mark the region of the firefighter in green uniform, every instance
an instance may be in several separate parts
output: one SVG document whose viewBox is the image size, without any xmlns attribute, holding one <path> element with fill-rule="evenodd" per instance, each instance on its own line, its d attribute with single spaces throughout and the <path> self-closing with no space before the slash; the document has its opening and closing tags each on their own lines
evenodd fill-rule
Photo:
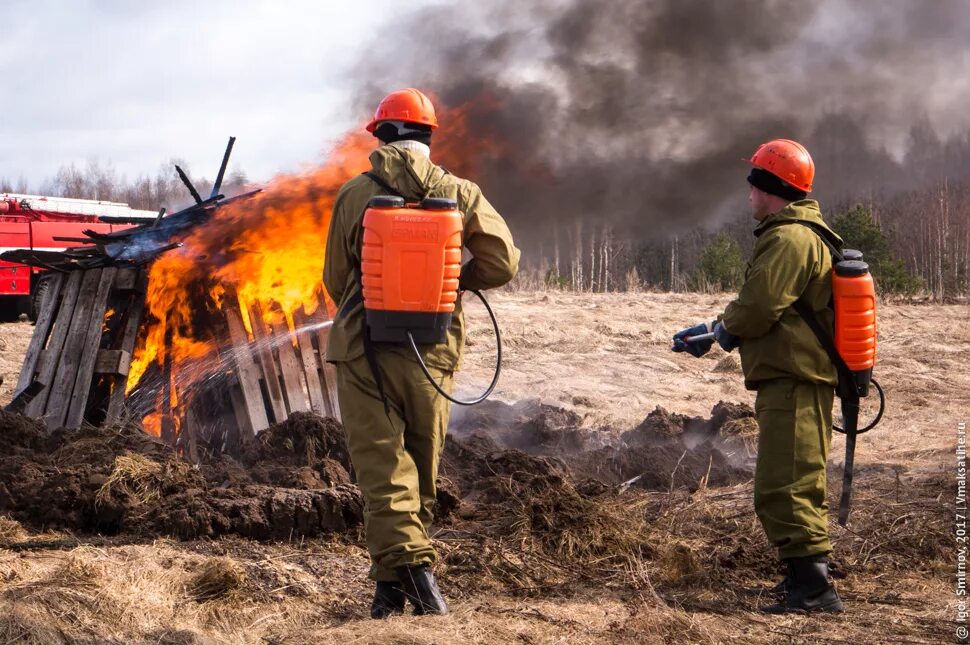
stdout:
<svg viewBox="0 0 970 645">
<path fill-rule="evenodd" d="M 342 187 L 335 201 L 326 247 L 324 284 L 339 310 L 329 336 L 327 359 L 337 367 L 339 404 L 354 469 L 364 497 L 366 542 L 372 563 L 370 577 L 377 582 L 371 617 L 382 618 L 403 611 L 407 600 L 418 614 L 447 614 L 448 608 L 431 571 L 437 557 L 428 534 L 436 495 L 436 477 L 449 419 L 450 403 L 429 384 L 408 344 L 371 343 L 374 366 L 379 372 L 379 382 L 365 353 L 365 321 L 359 276 L 363 234 L 362 219 L 369 200 L 376 195 L 396 194 L 413 203 L 427 197 L 454 198 L 463 217 L 463 247 L 472 255 L 461 271 L 459 288 L 481 290 L 503 286 L 517 274 L 519 254 L 506 223 L 474 183 L 450 174 L 430 160 L 431 137 L 437 122 L 432 102 L 419 90 L 407 89 L 391 93 L 382 101 L 367 128 L 382 144 L 370 155 L 371 173 L 353 178 Z M 464 323 L 458 300 L 446 343 L 420 347 L 422 357 L 440 387 L 449 392 L 464 349 Z"/>
<path fill-rule="evenodd" d="M 757 391 L 755 406 L 759 435 L 754 494 L 754 507 L 769 540 L 775 545 L 789 572 L 773 590 L 782 600 L 764 609 L 772 614 L 793 611 L 842 611 L 842 603 L 828 576 L 827 556 L 832 550 L 827 527 L 826 468 L 832 429 L 832 412 L 837 376 L 835 367 L 814 334 L 792 306 L 797 299 L 808 304 L 818 320 L 831 331 L 834 323 L 831 277 L 832 257 L 819 234 L 824 234 L 839 249 L 842 241 L 824 223 L 817 202 L 806 198 L 814 177 L 814 163 L 804 147 L 793 141 L 781 139 L 762 144 L 751 159 L 749 202 L 758 224 L 753 232 L 757 238 L 740 293 L 716 320 L 677 332 L 673 349 L 701 357 L 717 341 L 727 352 L 739 346 L 746 388 Z M 700 335 L 713 333 L 714 339 Z"/>
</svg>

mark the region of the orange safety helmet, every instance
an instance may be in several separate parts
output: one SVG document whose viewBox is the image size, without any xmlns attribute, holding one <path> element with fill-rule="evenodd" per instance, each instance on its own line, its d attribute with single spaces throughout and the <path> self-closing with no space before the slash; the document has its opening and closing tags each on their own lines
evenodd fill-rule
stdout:
<svg viewBox="0 0 970 645">
<path fill-rule="evenodd" d="M 805 147 L 795 141 L 787 139 L 776 139 L 761 145 L 748 162 L 756 167 L 768 172 L 801 191 L 811 192 L 815 171 L 814 162 Z"/>
<path fill-rule="evenodd" d="M 438 124 L 433 105 L 428 97 L 418 89 L 408 88 L 390 93 L 380 103 L 373 118 L 366 126 L 367 131 L 373 133 L 381 121 L 404 121 L 428 125 L 433 129 L 437 128 Z"/>
</svg>

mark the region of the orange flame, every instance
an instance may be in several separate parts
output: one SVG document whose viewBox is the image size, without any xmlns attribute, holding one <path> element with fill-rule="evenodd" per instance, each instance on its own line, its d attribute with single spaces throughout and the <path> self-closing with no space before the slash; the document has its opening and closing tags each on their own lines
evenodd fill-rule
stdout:
<svg viewBox="0 0 970 645">
<path fill-rule="evenodd" d="M 145 432 L 159 438 L 161 435 L 162 413 L 158 411 L 150 413 L 143 418 L 142 423 Z"/>
</svg>

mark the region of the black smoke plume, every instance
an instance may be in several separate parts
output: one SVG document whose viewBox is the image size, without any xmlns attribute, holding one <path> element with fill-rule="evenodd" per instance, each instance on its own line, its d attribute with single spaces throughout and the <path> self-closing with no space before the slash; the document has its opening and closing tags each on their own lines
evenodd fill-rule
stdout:
<svg viewBox="0 0 970 645">
<path fill-rule="evenodd" d="M 355 75 L 363 80 L 357 100 L 364 115 L 387 90 L 411 85 L 432 91 L 445 106 L 471 105 L 471 126 L 476 135 L 504 142 L 503 154 L 487 163 L 475 177 L 521 238 L 541 239 L 551 223 L 595 219 L 610 223 L 620 236 L 648 240 L 717 225 L 746 211 L 745 163 L 759 142 L 778 137 L 796 138 L 806 144 L 817 162 L 816 196 L 827 203 L 915 185 L 945 173 L 970 174 L 970 148 L 963 133 L 970 90 L 970 4 L 959 0 L 825 0 L 817 2 L 798 0 L 545 0 L 524 3 L 500 0 L 482 3 L 455 3 L 401 16 L 392 29 L 379 34 Z"/>
</svg>

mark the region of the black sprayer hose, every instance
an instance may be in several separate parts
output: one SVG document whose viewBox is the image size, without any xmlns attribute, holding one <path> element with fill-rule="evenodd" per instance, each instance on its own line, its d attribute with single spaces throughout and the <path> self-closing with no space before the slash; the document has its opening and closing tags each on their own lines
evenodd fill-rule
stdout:
<svg viewBox="0 0 970 645">
<path fill-rule="evenodd" d="M 455 404 L 466 406 L 474 405 L 482 402 L 490 395 L 496 386 L 500 375 L 502 362 L 502 344 L 500 332 L 496 317 L 491 307 L 481 292 L 477 290 L 469 290 L 481 300 L 491 319 L 495 333 L 496 341 L 496 365 L 494 374 L 490 384 L 484 393 L 472 400 L 460 400 L 452 397 L 441 388 L 429 371 L 420 354 L 411 332 L 408 332 L 408 339 L 420 366 L 426 377 L 439 394 Z"/>
<path fill-rule="evenodd" d="M 885 410 L 885 396 L 883 390 L 877 381 L 873 378 L 869 380 L 875 387 L 879 396 L 879 409 L 875 418 L 867 426 L 852 433 L 854 435 L 862 434 L 872 429 L 880 422 Z M 846 430 L 833 424 L 833 429 L 838 432 L 845 434 Z"/>
</svg>

